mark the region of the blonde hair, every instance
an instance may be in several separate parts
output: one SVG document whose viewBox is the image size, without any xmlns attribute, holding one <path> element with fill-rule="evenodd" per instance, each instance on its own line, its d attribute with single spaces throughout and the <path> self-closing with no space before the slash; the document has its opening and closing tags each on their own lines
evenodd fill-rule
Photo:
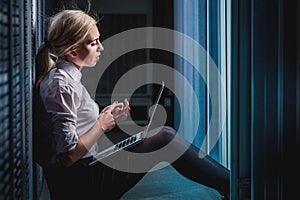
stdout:
<svg viewBox="0 0 300 200">
<path fill-rule="evenodd" d="M 62 58 L 68 53 L 70 49 L 75 47 L 84 40 L 87 36 L 90 30 L 93 26 L 97 24 L 97 21 L 92 17 L 86 13 L 80 10 L 63 10 L 52 17 L 49 22 L 49 26 L 47 39 L 41 45 L 36 56 L 36 87 L 55 63 L 53 56 L 58 58 Z"/>
</svg>

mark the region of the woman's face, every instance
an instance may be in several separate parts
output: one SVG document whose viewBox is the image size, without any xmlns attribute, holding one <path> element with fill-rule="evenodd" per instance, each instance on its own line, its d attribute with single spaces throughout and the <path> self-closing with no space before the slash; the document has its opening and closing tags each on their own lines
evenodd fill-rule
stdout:
<svg viewBox="0 0 300 200">
<path fill-rule="evenodd" d="M 96 25 L 90 30 L 90 31 L 85 40 L 74 50 L 72 58 L 72 62 L 81 70 L 84 66 L 88 67 L 92 67 L 96 65 L 100 58 L 101 53 L 99 53 L 105 49 L 103 47 L 99 40 L 100 36 L 100 34 Z M 72 55 L 72 50 L 71 53 Z"/>
</svg>

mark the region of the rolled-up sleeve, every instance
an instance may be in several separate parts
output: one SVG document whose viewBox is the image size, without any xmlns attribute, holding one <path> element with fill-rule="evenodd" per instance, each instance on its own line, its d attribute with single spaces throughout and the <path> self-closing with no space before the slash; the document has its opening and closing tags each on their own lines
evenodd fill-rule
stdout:
<svg viewBox="0 0 300 200">
<path fill-rule="evenodd" d="M 79 101 L 78 91 L 71 86 L 60 85 L 59 87 L 53 87 L 49 90 L 51 90 L 50 94 L 52 94 L 45 99 L 46 103 L 45 102 L 47 112 L 51 113 L 51 118 L 53 125 L 53 146 L 57 154 L 63 153 L 74 149 L 78 141 L 78 136 L 76 126 L 77 116 L 77 112 Z"/>
</svg>

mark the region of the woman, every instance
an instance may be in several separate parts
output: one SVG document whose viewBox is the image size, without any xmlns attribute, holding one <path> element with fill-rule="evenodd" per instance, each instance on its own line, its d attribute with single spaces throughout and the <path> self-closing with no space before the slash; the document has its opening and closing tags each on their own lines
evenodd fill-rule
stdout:
<svg viewBox="0 0 300 200">
<path fill-rule="evenodd" d="M 80 81 L 82 67 L 94 67 L 99 60 L 101 53 L 104 49 L 99 40 L 100 36 L 97 26 L 97 21 L 86 13 L 78 10 L 64 10 L 52 17 L 49 25 L 48 36 L 40 48 L 36 57 L 36 83 L 34 115 L 34 145 L 35 159 L 43 168 L 50 193 L 52 199 L 119 199 L 143 177 L 146 173 L 131 173 L 116 170 L 99 162 L 91 166 L 87 165 L 96 151 L 99 137 L 114 127 L 116 119 L 125 119 L 130 111 L 129 101 L 125 98 L 123 111 L 112 114 L 113 106 L 107 106 L 99 113 L 98 105 L 92 100 L 87 91 Z M 169 127 L 164 127 L 158 131 L 152 130 L 152 137 L 147 138 L 141 143 L 131 148 L 130 151 L 138 153 L 151 152 L 157 150 L 175 140 L 171 147 L 175 151 L 187 147 L 183 154 L 171 164 L 179 173 L 192 180 L 217 190 L 222 194 L 229 194 L 229 171 L 224 167 L 208 156 L 201 158 L 197 157 L 200 150 L 175 136 L 175 131 Z M 117 156 L 112 159 L 119 159 L 128 164 L 135 164 L 139 162 L 148 162 L 149 170 L 161 161 L 168 161 L 167 157 L 161 156 L 152 161 L 142 160 L 134 160 L 129 154 L 129 158 L 123 159 Z"/>
</svg>

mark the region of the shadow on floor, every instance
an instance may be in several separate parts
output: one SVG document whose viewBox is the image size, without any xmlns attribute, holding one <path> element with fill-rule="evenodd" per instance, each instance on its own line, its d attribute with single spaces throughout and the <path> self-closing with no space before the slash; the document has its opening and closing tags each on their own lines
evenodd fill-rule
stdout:
<svg viewBox="0 0 300 200">
<path fill-rule="evenodd" d="M 220 200 L 221 198 L 218 192 L 212 189 L 202 185 L 196 183 L 186 178 L 181 175 L 172 167 L 168 165 L 162 169 L 150 172 L 133 188 L 124 195 L 121 200 L 170 200 L 196 200 Z"/>
<path fill-rule="evenodd" d="M 220 200 L 221 198 L 218 192 L 205 186 L 196 183 L 180 175 L 175 169 L 168 165 L 162 163 L 163 169 L 160 165 L 158 170 L 153 170 L 143 177 L 143 179 L 122 197 L 121 200 L 184 200 Z M 46 184 L 44 184 L 43 192 L 42 192 L 40 200 L 50 200 L 49 195 Z"/>
</svg>

